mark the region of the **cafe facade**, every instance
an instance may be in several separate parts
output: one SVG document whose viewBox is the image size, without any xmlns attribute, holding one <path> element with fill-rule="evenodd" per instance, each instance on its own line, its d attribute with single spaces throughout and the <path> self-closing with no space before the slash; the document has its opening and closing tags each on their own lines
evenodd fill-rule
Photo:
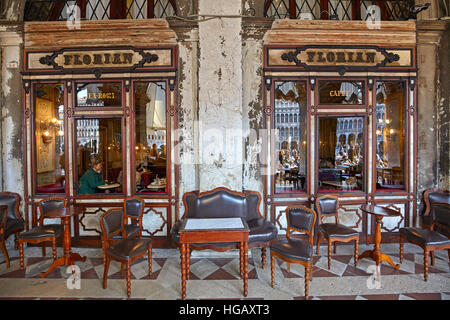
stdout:
<svg viewBox="0 0 450 320">
<path fill-rule="evenodd" d="M 2 182 L 4 191 L 15 191 L 23 196 L 23 213 L 28 229 L 38 223 L 38 201 L 50 197 L 59 197 L 84 210 L 72 222 L 72 246 L 100 246 L 99 217 L 110 208 L 121 207 L 126 198 L 138 196 L 145 200 L 143 236 L 153 236 L 155 247 L 170 247 L 170 228 L 184 213 L 183 194 L 194 190 L 207 191 L 221 186 L 238 191 L 252 190 L 261 193 L 260 212 L 284 234 L 286 227 L 284 211 L 288 206 L 301 205 L 314 208 L 313 202 L 319 195 L 330 194 L 338 196 L 340 222 L 359 231 L 363 241 L 372 242 L 375 228 L 374 218 L 366 215 L 358 207 L 369 202 L 400 211 L 402 216 L 383 219 L 383 241 L 396 241 L 398 228 L 418 225 L 423 207 L 422 191 L 432 188 L 448 189 L 448 161 L 442 153 L 448 143 L 443 124 L 448 114 L 444 107 L 448 101 L 443 48 L 447 48 L 448 22 L 426 19 L 425 12 L 417 20 L 383 21 L 376 26 L 363 19 L 345 19 L 345 13 L 339 12 L 341 19 L 284 19 L 269 17 L 272 2 L 233 0 L 210 6 L 208 1 L 164 1 L 167 16 L 157 17 L 148 10 L 127 8 L 120 17 L 113 18 L 111 5 L 109 19 L 99 19 L 97 10 L 78 4 L 85 18 L 78 22 L 59 15 L 45 21 L 10 21 L 3 31 L 3 39 L 12 39 L 10 43 L 2 41 L 4 104 Z M 83 176 L 97 160 L 102 162 L 102 184 L 92 194 L 82 191 Z M 21 20 L 32 17 L 31 1 L 23 1 Z M 437 18 L 446 14 L 436 9 L 432 12 Z M 432 5 L 442 8 L 438 0 Z"/>
</svg>

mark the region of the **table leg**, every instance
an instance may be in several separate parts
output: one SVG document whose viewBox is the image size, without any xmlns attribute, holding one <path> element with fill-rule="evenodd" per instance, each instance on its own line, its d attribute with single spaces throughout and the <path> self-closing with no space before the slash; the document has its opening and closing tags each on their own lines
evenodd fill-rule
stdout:
<svg viewBox="0 0 450 320">
<path fill-rule="evenodd" d="M 186 279 L 189 280 L 190 278 L 189 273 L 190 275 L 190 249 L 189 245 L 187 245 L 186 254 Z"/>
<path fill-rule="evenodd" d="M 182 244 L 181 247 L 181 271 L 182 289 L 182 299 L 185 300 L 186 298 L 186 244 Z"/>
<path fill-rule="evenodd" d="M 86 257 L 81 257 L 79 254 L 71 252 L 71 244 L 70 221 L 70 217 L 63 217 L 64 229 L 64 236 L 63 240 L 64 256 L 57 259 L 53 262 L 49 269 L 45 272 L 40 274 L 41 278 L 45 277 L 57 267 L 62 266 L 68 266 L 73 265 L 75 261 L 80 260 L 84 262 L 86 259 Z"/>
<path fill-rule="evenodd" d="M 243 243 L 244 257 L 244 296 L 247 297 L 248 291 L 248 243 L 246 242 Z"/>
<path fill-rule="evenodd" d="M 399 264 L 395 265 L 390 257 L 385 254 L 382 253 L 380 248 L 381 238 L 381 221 L 383 217 L 377 215 L 376 218 L 376 226 L 374 238 L 375 243 L 374 245 L 374 249 L 372 250 L 368 250 L 362 253 L 358 258 L 358 260 L 362 259 L 367 257 L 373 259 L 376 263 L 377 267 L 379 266 L 382 261 L 388 262 L 389 264 L 397 270 L 401 267 L 400 266 Z"/>
<path fill-rule="evenodd" d="M 243 279 L 243 275 L 244 263 L 243 256 L 244 252 L 243 248 L 243 244 L 241 241 L 240 246 L 240 275 L 241 279 Z"/>
</svg>

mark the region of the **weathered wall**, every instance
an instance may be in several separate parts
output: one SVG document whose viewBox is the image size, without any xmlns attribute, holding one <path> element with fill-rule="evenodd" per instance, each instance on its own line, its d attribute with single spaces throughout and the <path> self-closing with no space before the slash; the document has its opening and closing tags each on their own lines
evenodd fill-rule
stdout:
<svg viewBox="0 0 450 320">
<path fill-rule="evenodd" d="M 448 76 L 448 63 L 443 63 L 440 57 L 445 56 L 444 52 L 440 54 L 446 45 L 448 48 L 448 31 L 446 39 L 444 31 L 448 28 L 449 23 L 444 21 L 418 21 L 417 28 L 418 94 L 418 196 L 419 212 L 423 211 L 424 206 L 422 196 L 425 189 L 436 188 L 448 189 L 448 178 L 449 174 L 448 159 L 448 134 L 445 130 L 448 126 L 445 122 L 449 115 L 448 102 L 448 80 L 446 84 L 442 81 Z M 447 97 L 443 97 L 441 89 L 443 84 L 447 89 Z"/>
</svg>

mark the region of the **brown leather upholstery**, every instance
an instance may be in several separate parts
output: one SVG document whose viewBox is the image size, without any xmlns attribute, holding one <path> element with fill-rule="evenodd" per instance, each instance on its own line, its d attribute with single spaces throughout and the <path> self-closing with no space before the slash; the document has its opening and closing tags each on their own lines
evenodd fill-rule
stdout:
<svg viewBox="0 0 450 320">
<path fill-rule="evenodd" d="M 319 252 L 321 237 L 323 237 L 327 240 L 328 250 L 328 269 L 331 269 L 331 246 L 334 242 L 334 253 L 336 253 L 336 248 L 337 242 L 344 242 L 355 241 L 354 260 L 355 266 L 356 266 L 358 259 L 359 232 L 342 224 L 340 224 L 338 211 L 339 205 L 339 200 L 337 196 L 331 195 L 323 195 L 315 199 L 315 206 L 318 213 L 319 227 L 318 237 L 317 238 L 316 253 L 319 254 Z M 335 217 L 335 223 L 323 223 L 323 217 Z"/>
<path fill-rule="evenodd" d="M 271 263 L 271 274 L 272 288 L 274 285 L 274 281 L 275 257 L 282 259 L 288 263 L 288 270 L 289 268 L 289 263 L 297 263 L 302 264 L 305 268 L 305 297 L 308 296 L 310 276 L 312 276 L 313 237 L 313 231 L 316 218 L 316 213 L 312 210 L 303 206 L 299 206 L 297 207 L 289 207 L 286 209 L 287 227 L 286 237 L 272 243 L 270 247 Z M 302 239 L 292 235 L 292 232 L 300 232 L 304 234 Z"/>
<path fill-rule="evenodd" d="M 128 260 L 136 256 L 145 252 L 148 248 L 152 241 L 151 239 L 123 239 L 112 245 L 107 250 L 107 254 L 119 259 Z"/>
<path fill-rule="evenodd" d="M 359 233 L 351 228 L 341 224 L 329 223 L 324 223 L 319 225 L 319 229 L 321 233 L 325 235 L 331 237 L 342 237 L 344 238 L 350 236 L 358 236 Z"/>
<path fill-rule="evenodd" d="M 151 275 L 152 245 L 152 238 L 141 238 L 139 234 L 134 238 L 128 238 L 125 236 L 124 213 L 124 209 L 110 209 L 101 216 L 100 220 L 100 224 L 102 232 L 102 242 L 104 258 L 104 265 L 103 286 L 106 290 L 107 284 L 108 271 L 111 258 L 122 263 L 122 267 L 126 264 L 127 274 L 126 272 L 127 290 L 128 299 L 131 295 L 131 280 L 130 272 L 131 264 L 137 259 L 148 253 L 148 259 L 149 275 Z M 117 241 L 111 241 L 113 236 L 121 236 L 122 238 Z M 131 202 L 131 210 L 140 209 L 132 203 Z"/>
<path fill-rule="evenodd" d="M 424 228 L 409 227 L 399 228 L 400 238 L 400 262 L 403 262 L 403 248 L 405 240 L 421 247 L 424 251 L 424 280 L 427 281 L 428 277 L 428 256 L 431 251 L 431 264 L 434 265 L 434 251 L 447 249 L 450 257 L 450 227 L 450 197 L 448 192 L 437 190 L 427 190 L 424 194 L 425 203 L 427 207 L 423 217 L 427 217 L 427 223 L 423 223 Z"/>
<path fill-rule="evenodd" d="M 406 228 L 400 228 L 399 232 L 403 235 L 410 241 L 419 243 L 424 246 L 443 246 L 450 245 L 450 239 L 447 237 L 437 232 L 425 229 L 410 227 Z"/>
<path fill-rule="evenodd" d="M 301 239 L 291 238 L 289 239 L 288 238 L 277 241 L 270 247 L 271 251 L 275 252 L 289 259 L 297 260 L 301 260 L 307 262 L 311 261 L 313 253 L 313 246 L 306 241 Z"/>
<path fill-rule="evenodd" d="M 62 234 L 63 230 L 61 228 L 57 228 L 56 229 L 54 225 L 46 225 L 42 226 L 38 226 L 31 229 L 23 232 L 18 235 L 18 239 L 23 240 L 35 240 L 40 239 L 47 238 L 51 236 L 58 237 Z"/>
<path fill-rule="evenodd" d="M 8 207 L 6 220 L 5 225 L 4 234 L 0 236 L 0 241 L 5 240 L 12 234 L 24 230 L 25 225 L 22 217 L 20 214 L 19 209 L 21 198 L 19 194 L 10 192 L 0 192 L 0 205 L 7 205 Z"/>
<path fill-rule="evenodd" d="M 185 213 L 182 218 L 209 218 L 232 217 L 244 217 L 250 229 L 249 238 L 249 244 L 256 243 L 266 243 L 276 239 L 277 233 L 277 228 L 271 223 L 263 218 L 259 213 L 259 209 L 260 197 L 259 193 L 254 192 L 240 193 L 224 188 L 218 188 L 200 195 L 197 191 L 186 193 L 183 197 L 183 201 L 185 205 Z M 171 239 L 177 244 L 179 244 L 179 229 L 183 220 L 179 220 L 173 226 L 171 230 Z"/>
</svg>

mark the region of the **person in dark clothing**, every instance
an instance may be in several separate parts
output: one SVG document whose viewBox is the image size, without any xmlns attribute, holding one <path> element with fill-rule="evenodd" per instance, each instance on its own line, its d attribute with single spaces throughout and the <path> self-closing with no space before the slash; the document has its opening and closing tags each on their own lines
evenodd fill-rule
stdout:
<svg viewBox="0 0 450 320">
<path fill-rule="evenodd" d="M 93 162 L 92 168 L 89 168 L 83 175 L 80 179 L 78 193 L 95 193 L 98 186 L 106 184 L 102 177 L 101 173 L 102 169 L 102 163 L 101 159 L 95 159 Z"/>
</svg>

